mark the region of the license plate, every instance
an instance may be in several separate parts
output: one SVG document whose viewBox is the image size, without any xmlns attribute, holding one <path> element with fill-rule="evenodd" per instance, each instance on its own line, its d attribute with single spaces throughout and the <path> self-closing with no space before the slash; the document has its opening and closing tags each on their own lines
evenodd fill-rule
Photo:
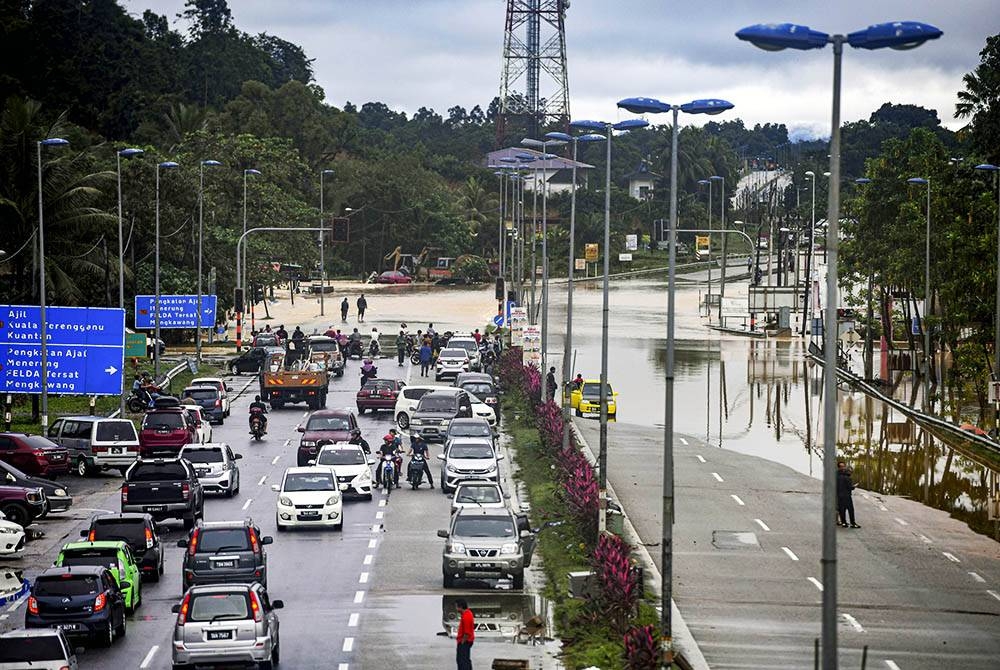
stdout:
<svg viewBox="0 0 1000 670">
<path fill-rule="evenodd" d="M 65 456 L 60 454 L 58 455 L 52 455 L 51 460 L 55 461 L 59 461 L 64 460 Z"/>
<path fill-rule="evenodd" d="M 493 568 L 493 564 L 491 563 L 473 563 L 473 568 L 476 569 L 489 569 Z"/>
<path fill-rule="evenodd" d="M 125 453 L 125 448 L 121 447 L 111 447 L 109 450 L 110 453 L 114 455 L 120 455 Z"/>
<path fill-rule="evenodd" d="M 229 630 L 224 631 L 208 631 L 207 636 L 208 641 L 218 640 L 231 640 L 233 637 L 233 632 Z"/>
<path fill-rule="evenodd" d="M 236 560 L 218 560 L 212 562 L 212 567 L 217 568 L 236 568 Z"/>
<path fill-rule="evenodd" d="M 305 517 L 318 517 L 320 512 L 316 511 L 302 511 L 301 513 L 300 511 L 300 516 Z"/>
<path fill-rule="evenodd" d="M 208 475 L 209 474 L 209 470 L 205 469 L 198 469 L 195 474 L 199 477 L 204 477 Z"/>
<path fill-rule="evenodd" d="M 144 507 L 144 512 L 161 512 L 166 511 L 166 505 L 148 505 Z"/>
<path fill-rule="evenodd" d="M 78 624 L 72 623 L 63 623 L 58 625 L 57 623 L 56 628 L 63 630 L 75 630 L 78 628 Z"/>
</svg>

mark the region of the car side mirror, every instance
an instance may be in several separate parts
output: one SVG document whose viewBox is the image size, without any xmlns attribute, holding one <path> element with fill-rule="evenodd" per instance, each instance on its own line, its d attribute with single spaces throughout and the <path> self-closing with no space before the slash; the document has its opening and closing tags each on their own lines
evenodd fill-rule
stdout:
<svg viewBox="0 0 1000 670">
<path fill-rule="evenodd" d="M 497 455 L 496 460 L 503 460 L 505 459 L 505 455 L 502 453 L 501 453 Z"/>
<path fill-rule="evenodd" d="M 307 461 L 308 466 L 312 466 L 316 465 L 316 459 L 311 459 Z"/>
<path fill-rule="evenodd" d="M 349 490 L 349 485 L 346 483 L 341 483 L 339 486 L 339 490 L 343 492 L 345 492 Z"/>
<path fill-rule="evenodd" d="M 227 384 L 225 385 L 225 389 L 227 392 L 231 392 L 233 390 L 231 386 Z"/>
<path fill-rule="evenodd" d="M 284 604 L 282 600 L 278 599 L 279 600 L 272 600 L 271 605 L 272 609 L 282 609 L 284 608 Z"/>
<path fill-rule="evenodd" d="M 89 530 L 84 529 L 86 530 L 80 530 L 80 537 L 88 537 L 89 535 Z"/>
<path fill-rule="evenodd" d="M 171 612 L 175 614 L 179 613 L 181 606 L 180 604 L 175 604 L 171 606 Z"/>
<path fill-rule="evenodd" d="M 280 486 L 277 484 L 272 484 L 271 486 L 271 490 L 274 492 L 279 492 L 280 490 Z"/>
<path fill-rule="evenodd" d="M 446 460 L 445 455 L 441 454 L 437 454 L 436 457 L 437 459 L 442 461 Z"/>
<path fill-rule="evenodd" d="M 437 536 L 441 538 L 447 539 L 449 536 L 449 532 L 446 530 L 438 530 L 437 532 Z"/>
<path fill-rule="evenodd" d="M 239 460 L 243 459 L 243 458 L 242 454 L 238 453 L 236 453 L 233 458 L 235 459 L 233 460 Z"/>
<path fill-rule="evenodd" d="M 176 546 L 182 548 L 187 548 L 188 544 L 188 540 L 184 539 L 182 539 L 177 541 Z"/>
<path fill-rule="evenodd" d="M 299 426 L 296 428 L 297 432 L 303 433 L 305 432 L 305 428 L 303 426 Z"/>
<path fill-rule="evenodd" d="M 370 465 L 374 465 L 376 462 L 375 460 L 371 458 L 367 458 L 367 463 L 370 467 Z"/>
<path fill-rule="evenodd" d="M 273 543 L 273 537 L 271 536 L 263 536 L 260 541 L 262 545 L 269 545 Z"/>
</svg>

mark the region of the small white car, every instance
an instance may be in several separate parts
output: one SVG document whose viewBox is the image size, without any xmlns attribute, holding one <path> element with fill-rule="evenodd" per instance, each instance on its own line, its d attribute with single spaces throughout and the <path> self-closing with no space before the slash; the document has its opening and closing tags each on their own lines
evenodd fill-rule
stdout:
<svg viewBox="0 0 1000 670">
<path fill-rule="evenodd" d="M 439 381 L 445 377 L 454 377 L 461 373 L 470 371 L 470 359 L 468 353 L 464 348 L 453 348 L 449 347 L 442 350 L 439 354 L 435 369 L 435 380 Z"/>
<path fill-rule="evenodd" d="M 470 335 L 454 335 L 448 340 L 447 349 L 456 348 L 460 348 L 465 350 L 468 354 L 470 365 L 470 370 L 478 371 L 481 367 L 481 358 L 479 346 L 474 337 Z"/>
<path fill-rule="evenodd" d="M 26 540 L 24 528 L 18 524 L 7 520 L 1 511 L 0 514 L 0 555 L 11 555 L 23 549 Z"/>
<path fill-rule="evenodd" d="M 395 421 L 401 430 L 408 430 L 412 415 L 416 409 L 420 399 L 428 392 L 441 389 L 441 386 L 425 385 L 408 385 L 398 394 L 394 412 Z"/>
<path fill-rule="evenodd" d="M 226 418 L 230 415 L 230 400 L 228 394 L 232 389 L 225 383 L 223 379 L 215 377 L 199 377 L 191 380 L 188 386 L 199 386 L 208 385 L 219 389 L 221 396 L 223 413 Z"/>
<path fill-rule="evenodd" d="M 442 492 L 446 494 L 451 493 L 459 483 L 471 480 L 486 480 L 500 483 L 499 462 L 504 457 L 496 452 L 491 438 L 477 438 L 464 437 L 453 439 L 446 443 L 445 452 L 436 456 L 442 461 L 440 476 Z"/>
<path fill-rule="evenodd" d="M 228 497 L 232 497 L 238 493 L 240 488 L 240 472 L 236 461 L 243 458 L 241 454 L 233 453 L 229 445 L 225 443 L 212 443 L 186 444 L 180 451 L 180 457 L 189 460 L 205 493 L 220 493 Z"/>
<path fill-rule="evenodd" d="M 333 468 L 338 485 L 347 484 L 349 488 L 343 492 L 345 497 L 350 494 L 361 496 L 372 501 L 372 478 L 371 465 L 375 462 L 364 451 L 360 445 L 345 442 L 323 445 L 314 460 L 310 460 L 308 464 L 323 467 Z"/>
<path fill-rule="evenodd" d="M 471 402 L 472 416 L 485 419 L 490 425 L 492 427 L 496 427 L 496 413 L 492 407 L 482 402 L 473 393 L 468 393 Z"/>
<path fill-rule="evenodd" d="M 34 670 L 77 670 L 78 662 L 74 650 L 62 630 L 51 628 L 37 628 L 35 629 L 20 629 L 0 634 L 0 670 L 27 668 Z"/>
<path fill-rule="evenodd" d="M 317 526 L 332 527 L 337 531 L 343 531 L 342 491 L 348 488 L 347 484 L 338 485 L 335 471 L 328 466 L 318 467 L 292 467 L 285 470 L 281 485 L 272 485 L 272 490 L 278 493 L 276 516 L 276 523 L 279 531 L 283 531 L 290 527 Z"/>
<path fill-rule="evenodd" d="M 503 492 L 499 484 L 495 482 L 486 480 L 470 480 L 459 484 L 456 487 L 451 506 L 451 514 L 455 514 L 458 510 L 468 507 L 484 509 L 502 509 L 506 507 L 509 496 Z"/>
<path fill-rule="evenodd" d="M 195 430 L 199 443 L 203 444 L 212 442 L 213 430 L 211 423 L 204 415 L 202 408 L 200 406 L 191 404 L 182 404 L 183 409 L 191 416 L 195 424 Z"/>
</svg>

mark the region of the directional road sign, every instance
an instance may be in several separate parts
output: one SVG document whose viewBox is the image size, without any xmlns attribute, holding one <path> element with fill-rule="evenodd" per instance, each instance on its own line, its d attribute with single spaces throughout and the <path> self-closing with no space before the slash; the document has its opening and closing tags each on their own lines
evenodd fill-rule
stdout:
<svg viewBox="0 0 1000 670">
<path fill-rule="evenodd" d="M 46 307 L 47 385 L 49 393 L 73 395 L 117 395 L 122 392 L 123 358 L 125 332 L 124 311 L 116 308 Z M 41 393 L 41 328 L 40 307 L 34 306 L 0 305 L 0 392 L 30 394 Z"/>
<path fill-rule="evenodd" d="M 497 314 L 499 315 L 494 316 L 493 321 L 494 325 L 498 327 L 502 327 L 504 323 L 504 319 L 503 315 Z"/>
<path fill-rule="evenodd" d="M 197 328 L 197 313 L 198 295 L 161 295 L 159 300 L 160 312 L 160 329 L 192 329 Z M 155 296 L 147 295 L 136 295 L 135 300 L 135 329 L 149 329 L 156 328 L 154 310 Z M 201 324 L 203 328 L 214 327 L 217 299 L 215 295 L 202 295 L 202 309 Z"/>
</svg>

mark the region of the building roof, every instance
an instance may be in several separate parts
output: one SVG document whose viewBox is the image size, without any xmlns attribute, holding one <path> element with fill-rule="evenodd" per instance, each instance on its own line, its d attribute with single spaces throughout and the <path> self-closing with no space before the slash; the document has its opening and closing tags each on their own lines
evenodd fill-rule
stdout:
<svg viewBox="0 0 1000 670">
<path fill-rule="evenodd" d="M 643 179 L 652 181 L 662 177 L 662 175 L 651 171 L 647 162 L 642 160 L 636 170 L 626 175 L 625 178 L 629 180 L 638 180 Z"/>
<path fill-rule="evenodd" d="M 561 157 L 542 159 L 543 153 L 538 151 L 523 147 L 515 146 L 493 151 L 487 154 L 485 167 L 493 169 L 518 167 L 526 169 L 540 169 L 555 170 L 574 167 L 574 162 L 578 169 L 593 169 L 593 165 Z M 536 158 L 522 160 L 522 157 L 532 156 Z M 501 160 L 505 158 L 515 160 L 512 162 Z"/>
</svg>

